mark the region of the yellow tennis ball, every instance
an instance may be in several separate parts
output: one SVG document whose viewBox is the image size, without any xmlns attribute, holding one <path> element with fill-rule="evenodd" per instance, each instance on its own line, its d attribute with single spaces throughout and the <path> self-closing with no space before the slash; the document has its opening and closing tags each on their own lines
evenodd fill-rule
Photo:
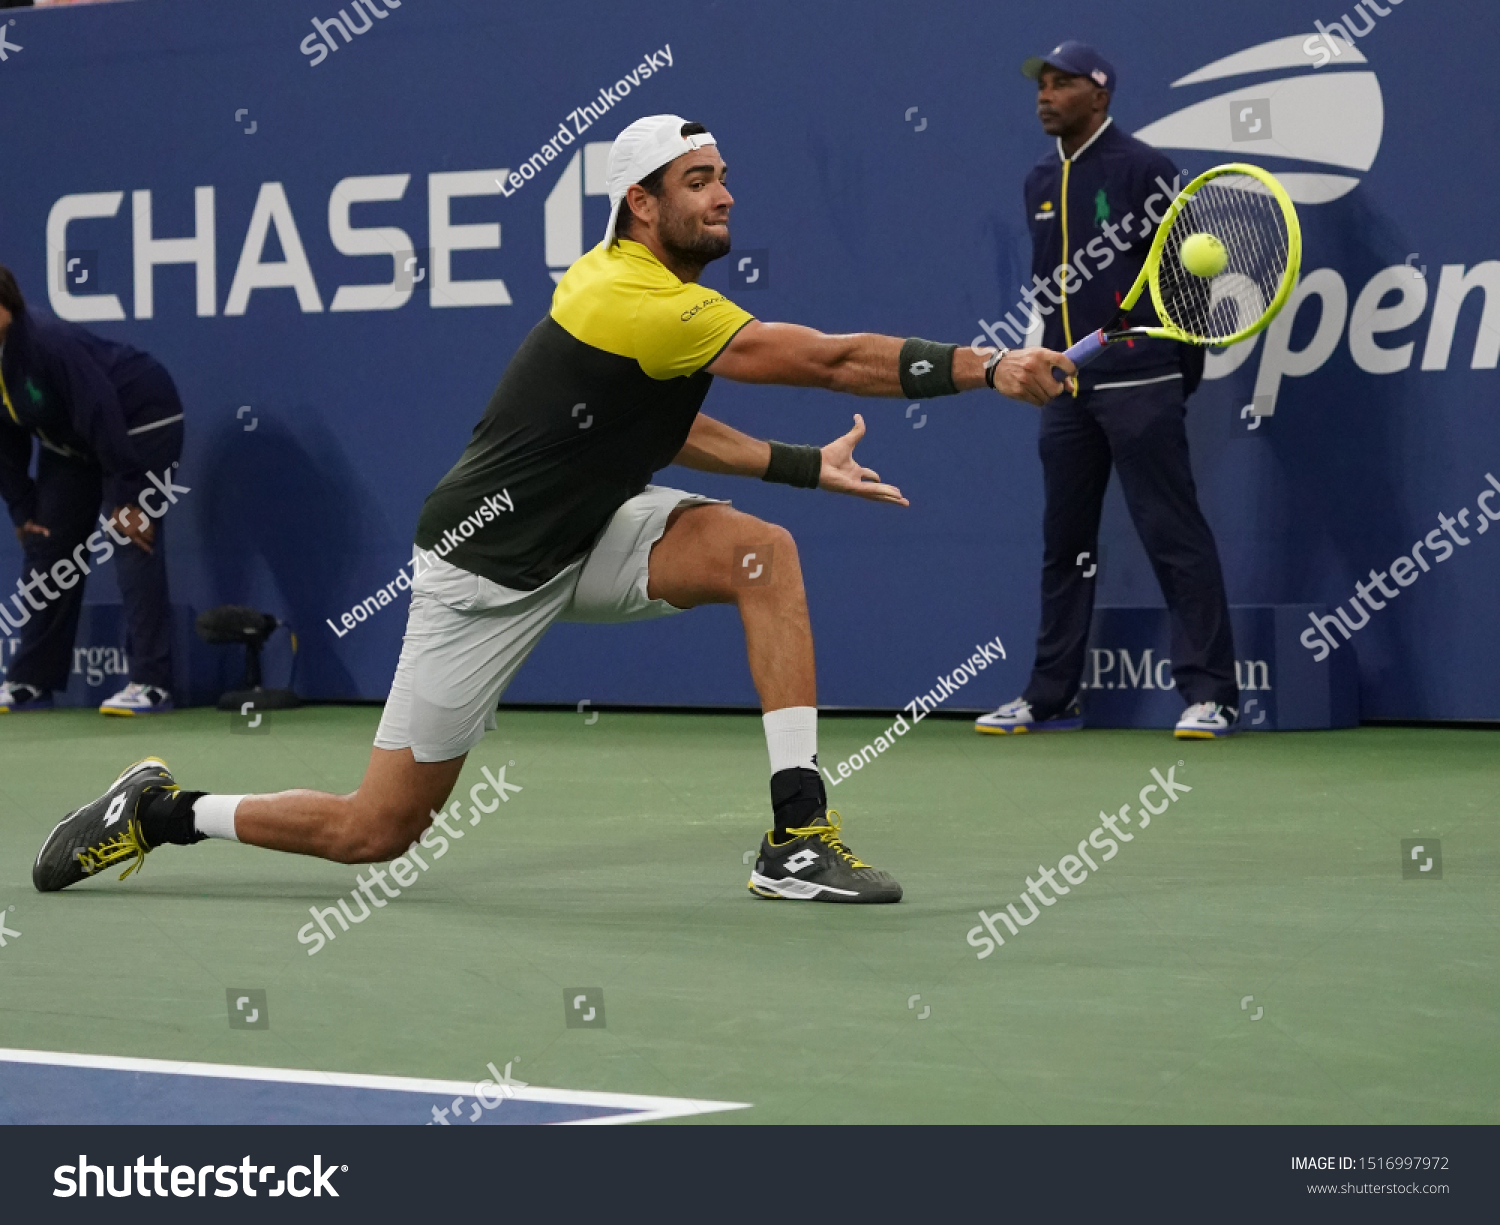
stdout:
<svg viewBox="0 0 1500 1225">
<path fill-rule="evenodd" d="M 1228 263 L 1228 255 L 1224 244 L 1214 235 L 1204 232 L 1199 232 L 1191 235 L 1183 242 L 1179 254 L 1180 261 L 1185 270 L 1199 278 L 1210 278 L 1222 271 Z"/>
</svg>

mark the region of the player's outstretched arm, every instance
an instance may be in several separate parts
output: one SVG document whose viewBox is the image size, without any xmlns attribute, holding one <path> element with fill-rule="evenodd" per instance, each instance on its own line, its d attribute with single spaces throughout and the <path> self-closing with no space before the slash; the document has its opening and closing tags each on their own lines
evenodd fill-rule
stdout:
<svg viewBox="0 0 1500 1225">
<path fill-rule="evenodd" d="M 721 474 L 765 478 L 771 461 L 772 443 L 749 436 L 717 420 L 700 413 L 695 419 L 687 440 L 673 462 L 688 468 Z M 852 431 L 821 448 L 821 470 L 817 474 L 817 486 L 825 491 L 850 494 L 872 500 L 907 506 L 908 502 L 897 487 L 880 483 L 878 473 L 857 464 L 853 455 L 854 447 L 865 432 L 864 420 L 856 413 Z"/>
<path fill-rule="evenodd" d="M 799 325 L 756 321 L 748 322 L 707 368 L 710 372 L 738 382 L 813 387 L 865 396 L 925 398 L 914 394 L 912 376 L 903 379 L 903 349 L 914 342 L 872 333 L 827 334 Z M 994 372 L 994 386 L 1002 395 L 1041 406 L 1064 390 L 1051 374 L 1054 365 L 1070 374 L 1076 369 L 1065 356 L 1044 348 L 1007 351 Z M 950 353 L 952 390 L 963 391 L 986 387 L 986 356 L 961 346 Z M 947 352 L 950 347 L 919 342 Z"/>
</svg>

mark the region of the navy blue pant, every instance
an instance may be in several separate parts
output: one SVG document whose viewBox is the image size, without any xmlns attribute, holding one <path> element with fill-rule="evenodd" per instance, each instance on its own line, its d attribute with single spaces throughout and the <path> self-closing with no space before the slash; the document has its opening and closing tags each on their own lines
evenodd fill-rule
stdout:
<svg viewBox="0 0 1500 1225">
<path fill-rule="evenodd" d="M 150 555 L 134 544 L 116 545 L 113 559 L 122 595 L 131 681 L 172 690 L 171 623 L 165 555 L 166 520 L 170 513 L 155 520 L 155 537 Z M 67 558 L 98 528 L 103 495 L 102 473 L 95 463 L 68 458 L 42 446 L 36 468 L 37 506 L 34 521 L 50 530 L 49 537 L 28 534 L 24 548 L 22 580 L 29 579 L 33 569 L 45 575 L 57 561 Z M 6 673 L 8 681 L 51 691 L 67 687 L 86 578 L 65 591 L 48 581 L 61 598 L 47 601 L 33 588 L 44 608 L 38 612 L 22 602 L 19 610 L 8 603 L 5 614 L 15 621 L 23 609 L 30 617 L 20 628 L 20 646 Z M 132 438 L 146 470 L 163 476 L 180 455 L 183 435 L 180 421 Z M 92 568 L 94 560 L 86 550 L 82 557 Z M 116 508 L 102 507 L 106 516 Z"/>
<path fill-rule="evenodd" d="M 1096 580 L 1084 577 L 1091 561 L 1097 561 L 1101 509 L 1112 466 L 1118 473 L 1125 501 L 1170 610 L 1172 672 L 1177 689 L 1188 704 L 1206 701 L 1239 706 L 1228 605 L 1215 541 L 1199 507 L 1190 463 L 1181 380 L 1174 379 L 1141 387 L 1094 390 L 1055 399 L 1042 409 L 1039 445 L 1045 483 L 1044 558 L 1041 591 L 1042 613 L 1034 669 L 1023 695 L 1040 719 L 1060 712 L 1077 696 L 1084 671 Z"/>
</svg>

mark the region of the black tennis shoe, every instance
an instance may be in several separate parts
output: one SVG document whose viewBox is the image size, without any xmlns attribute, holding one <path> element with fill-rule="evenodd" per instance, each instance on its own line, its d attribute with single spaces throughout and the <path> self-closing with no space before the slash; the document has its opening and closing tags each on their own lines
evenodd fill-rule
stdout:
<svg viewBox="0 0 1500 1225">
<path fill-rule="evenodd" d="M 785 830 L 786 842 L 777 843 L 772 832 L 765 835 L 747 888 L 759 898 L 852 903 L 878 903 L 899 902 L 904 894 L 900 885 L 887 873 L 862 862 L 845 846 L 840 837 L 841 817 L 837 811 L 830 810 L 826 817 L 819 817 L 808 827 Z"/>
<path fill-rule="evenodd" d="M 69 815 L 52 830 L 39 852 L 33 868 L 33 884 L 40 893 L 60 890 L 126 859 L 133 859 L 121 879 L 140 867 L 151 848 L 140 831 L 141 801 L 148 789 L 178 788 L 166 764 L 153 756 L 128 767 L 102 796 Z"/>
</svg>

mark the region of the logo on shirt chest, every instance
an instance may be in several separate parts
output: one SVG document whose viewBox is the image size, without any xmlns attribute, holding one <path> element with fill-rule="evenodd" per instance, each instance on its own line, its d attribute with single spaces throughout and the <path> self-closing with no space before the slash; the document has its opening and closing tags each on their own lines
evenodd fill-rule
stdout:
<svg viewBox="0 0 1500 1225">
<path fill-rule="evenodd" d="M 44 396 L 42 391 L 32 378 L 28 376 L 25 381 L 24 388 L 31 402 L 35 406 L 40 406 L 44 400 Z"/>
<path fill-rule="evenodd" d="M 1094 211 L 1093 222 L 1096 228 L 1101 228 L 1111 221 L 1112 214 L 1106 190 L 1101 187 L 1094 197 Z M 1033 221 L 1051 221 L 1058 215 L 1051 201 L 1041 203 L 1038 211 L 1033 214 Z"/>
</svg>

